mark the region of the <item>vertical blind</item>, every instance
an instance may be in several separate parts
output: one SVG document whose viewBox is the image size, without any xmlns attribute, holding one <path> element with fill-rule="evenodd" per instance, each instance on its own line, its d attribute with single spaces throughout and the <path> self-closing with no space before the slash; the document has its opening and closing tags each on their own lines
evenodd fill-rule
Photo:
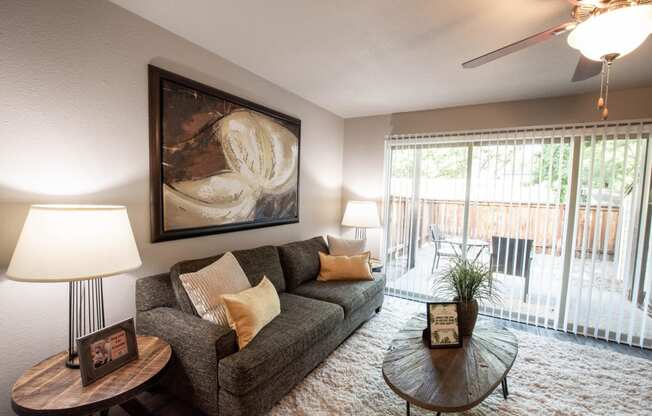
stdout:
<svg viewBox="0 0 652 416">
<path fill-rule="evenodd" d="M 640 121 L 540 127 L 524 129 L 388 136 L 385 149 L 385 219 L 384 245 L 388 294 L 424 301 L 434 299 L 433 287 L 456 255 L 482 263 L 493 271 L 494 283 L 503 301 L 482 306 L 481 312 L 489 315 L 626 343 L 652 347 L 652 324 L 649 300 L 652 287 L 652 256 L 648 255 L 650 239 L 650 173 L 652 168 L 649 145 L 651 121 Z"/>
</svg>

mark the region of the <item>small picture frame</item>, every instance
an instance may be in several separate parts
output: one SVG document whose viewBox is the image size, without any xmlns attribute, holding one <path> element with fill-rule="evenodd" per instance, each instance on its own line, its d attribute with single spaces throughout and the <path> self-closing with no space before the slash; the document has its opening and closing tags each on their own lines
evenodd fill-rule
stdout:
<svg viewBox="0 0 652 416">
<path fill-rule="evenodd" d="M 432 349 L 439 348 L 453 348 L 462 347 L 463 339 L 461 335 L 459 322 L 460 308 L 458 302 L 432 302 L 427 304 L 427 328 L 425 332 L 425 336 L 428 347 Z"/>
<path fill-rule="evenodd" d="M 77 350 L 79 354 L 80 371 L 83 386 L 86 386 L 138 358 L 138 350 L 135 330 L 134 319 L 130 318 L 77 339 Z"/>
</svg>

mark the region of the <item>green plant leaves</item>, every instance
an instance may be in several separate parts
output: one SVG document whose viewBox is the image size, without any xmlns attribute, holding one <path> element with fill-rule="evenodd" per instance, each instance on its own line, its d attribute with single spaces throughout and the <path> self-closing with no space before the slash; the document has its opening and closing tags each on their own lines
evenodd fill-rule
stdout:
<svg viewBox="0 0 652 416">
<path fill-rule="evenodd" d="M 460 257 L 455 257 L 451 262 L 433 286 L 433 294 L 438 297 L 445 299 L 456 299 L 462 302 L 472 302 L 474 299 L 480 303 L 501 303 L 501 299 L 499 291 L 494 285 L 493 275 L 489 268 L 482 263 L 468 260 Z"/>
</svg>

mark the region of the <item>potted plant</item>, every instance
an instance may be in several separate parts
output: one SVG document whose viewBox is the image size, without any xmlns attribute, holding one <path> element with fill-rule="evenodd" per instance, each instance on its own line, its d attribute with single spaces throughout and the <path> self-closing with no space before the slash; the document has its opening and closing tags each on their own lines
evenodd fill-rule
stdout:
<svg viewBox="0 0 652 416">
<path fill-rule="evenodd" d="M 477 320 L 479 303 L 500 303 L 500 294 L 493 284 L 493 275 L 490 269 L 484 264 L 459 257 L 455 257 L 434 284 L 433 291 L 435 296 L 446 299 L 452 299 L 460 303 L 460 329 L 462 336 L 471 336 Z"/>
</svg>

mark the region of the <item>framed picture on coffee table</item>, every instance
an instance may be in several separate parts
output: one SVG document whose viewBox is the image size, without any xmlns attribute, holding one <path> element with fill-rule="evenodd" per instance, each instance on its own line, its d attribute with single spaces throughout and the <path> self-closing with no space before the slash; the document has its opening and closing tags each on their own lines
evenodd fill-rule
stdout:
<svg viewBox="0 0 652 416">
<path fill-rule="evenodd" d="M 433 302 L 427 304 L 427 320 L 426 341 L 430 349 L 439 348 L 450 348 L 461 347 L 463 342 L 463 338 L 460 334 L 459 318 L 460 310 L 458 302 Z"/>
</svg>

